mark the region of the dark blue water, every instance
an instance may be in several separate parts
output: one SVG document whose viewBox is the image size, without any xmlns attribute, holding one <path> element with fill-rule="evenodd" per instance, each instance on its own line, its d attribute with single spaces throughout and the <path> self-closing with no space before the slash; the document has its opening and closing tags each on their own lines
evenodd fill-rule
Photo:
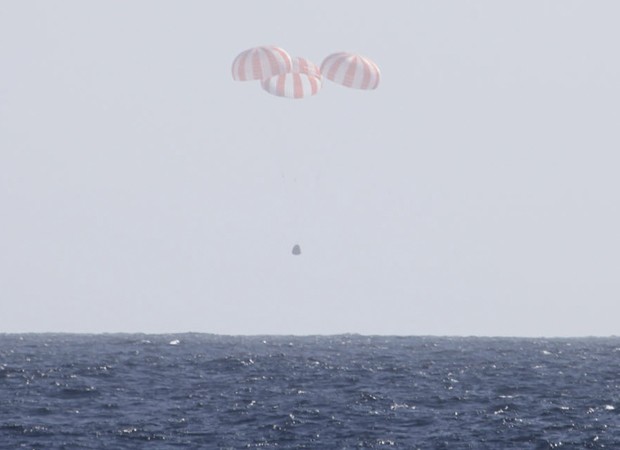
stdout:
<svg viewBox="0 0 620 450">
<path fill-rule="evenodd" d="M 597 448 L 620 449 L 620 338 L 555 340 L 523 339 L 338 336 L 326 337 L 229 337 L 195 334 L 175 335 L 0 335 L 0 449 L 248 448 L 309 448 L 504 449 Z"/>
</svg>

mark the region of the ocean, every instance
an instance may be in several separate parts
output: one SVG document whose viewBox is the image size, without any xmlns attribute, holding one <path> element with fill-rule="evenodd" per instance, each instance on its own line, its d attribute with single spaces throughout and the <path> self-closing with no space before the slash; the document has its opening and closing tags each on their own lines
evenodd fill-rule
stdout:
<svg viewBox="0 0 620 450">
<path fill-rule="evenodd" d="M 135 334 L 83 335 L 59 334 L 0 334 L 0 449 L 241 449 L 245 448 L 312 449 L 584 449 L 620 449 L 620 338 L 548 339 L 451 337 L 394 337 L 347 335 L 325 336 L 267 336 L 237 337 L 202 334 L 152 335 Z"/>
</svg>

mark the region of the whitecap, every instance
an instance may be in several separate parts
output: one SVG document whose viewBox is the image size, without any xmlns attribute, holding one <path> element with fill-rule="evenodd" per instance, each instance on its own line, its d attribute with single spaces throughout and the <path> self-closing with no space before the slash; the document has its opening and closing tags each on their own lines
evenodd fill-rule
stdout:
<svg viewBox="0 0 620 450">
<path fill-rule="evenodd" d="M 409 406 L 408 404 L 404 403 L 401 404 L 397 403 L 393 403 L 390 407 L 391 410 L 406 409 L 414 409 L 417 407 L 413 406 Z"/>
</svg>

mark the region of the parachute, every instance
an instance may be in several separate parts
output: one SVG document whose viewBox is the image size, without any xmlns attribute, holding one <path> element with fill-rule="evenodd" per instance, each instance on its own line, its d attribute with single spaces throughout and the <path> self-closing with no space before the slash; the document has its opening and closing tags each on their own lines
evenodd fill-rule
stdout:
<svg viewBox="0 0 620 450">
<path fill-rule="evenodd" d="M 279 74 L 290 72 L 292 67 L 292 63 L 290 55 L 284 50 L 278 47 L 272 46 L 263 46 L 249 49 L 240 53 L 235 59 L 232 66 L 232 75 L 234 80 L 238 81 L 261 80 L 261 81 Z"/>
<path fill-rule="evenodd" d="M 292 254 L 295 255 L 299 255 L 301 254 L 301 250 L 299 245 L 297 244 L 293 246 L 292 250 Z"/>
<path fill-rule="evenodd" d="M 371 60 L 363 56 L 355 54 L 342 52 L 332 54 L 325 58 L 321 65 L 321 73 L 329 80 L 350 88 L 368 90 L 377 88 L 380 80 L 380 71 L 377 65 Z"/>
<path fill-rule="evenodd" d="M 317 94 L 321 88 L 322 84 L 322 79 L 320 70 L 314 63 L 304 58 L 296 57 L 292 59 L 292 67 L 290 72 L 272 77 L 262 82 L 263 89 L 276 96 L 299 99 Z"/>
</svg>

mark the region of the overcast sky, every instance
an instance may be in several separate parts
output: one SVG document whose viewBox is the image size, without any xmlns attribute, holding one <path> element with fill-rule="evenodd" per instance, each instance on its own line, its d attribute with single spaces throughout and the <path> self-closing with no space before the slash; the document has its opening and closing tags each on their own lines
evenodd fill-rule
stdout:
<svg viewBox="0 0 620 450">
<path fill-rule="evenodd" d="M 47 1 L 1 0 L 0 5 L 0 332 L 172 332 L 193 331 L 230 334 L 333 334 L 581 336 L 620 334 L 620 61 L 618 57 L 620 1 L 331 1 Z M 382 68 L 382 82 L 376 91 L 351 90 L 326 81 L 317 97 L 290 101 L 265 94 L 256 82 L 233 82 L 229 68 L 237 53 L 257 45 L 275 45 L 319 63 L 331 52 L 348 51 L 367 55 Z M 298 242 L 303 253 L 293 257 L 291 247 Z"/>
</svg>

